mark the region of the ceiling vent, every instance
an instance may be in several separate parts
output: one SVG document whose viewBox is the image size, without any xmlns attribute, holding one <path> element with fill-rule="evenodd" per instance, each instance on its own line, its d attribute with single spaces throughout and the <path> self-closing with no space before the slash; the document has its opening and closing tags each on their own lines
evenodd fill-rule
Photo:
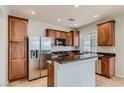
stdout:
<svg viewBox="0 0 124 93">
<path fill-rule="evenodd" d="M 69 21 L 75 21 L 75 19 L 71 18 L 70 17 Z"/>
</svg>

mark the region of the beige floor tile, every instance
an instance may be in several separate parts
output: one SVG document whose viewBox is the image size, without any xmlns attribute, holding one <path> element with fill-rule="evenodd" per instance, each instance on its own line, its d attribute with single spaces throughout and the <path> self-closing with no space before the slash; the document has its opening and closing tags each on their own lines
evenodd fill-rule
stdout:
<svg viewBox="0 0 124 93">
<path fill-rule="evenodd" d="M 124 78 L 122 78 L 114 76 L 113 78 L 109 79 L 105 77 L 97 75 L 96 76 L 96 86 L 99 87 L 124 87 Z"/>
<path fill-rule="evenodd" d="M 11 87 L 47 87 L 47 77 L 43 77 L 45 78 L 42 78 L 31 81 L 26 80 L 26 79 L 12 82 L 8 85 Z"/>
<path fill-rule="evenodd" d="M 96 76 L 96 87 L 124 87 L 124 78 L 114 77 L 112 79 L 108 79 L 108 78 L 97 75 Z M 41 78 L 36 80 L 31 81 L 25 80 L 27 79 L 12 82 L 8 85 L 11 87 L 47 87 L 47 77 L 43 77 L 45 78 Z"/>
</svg>

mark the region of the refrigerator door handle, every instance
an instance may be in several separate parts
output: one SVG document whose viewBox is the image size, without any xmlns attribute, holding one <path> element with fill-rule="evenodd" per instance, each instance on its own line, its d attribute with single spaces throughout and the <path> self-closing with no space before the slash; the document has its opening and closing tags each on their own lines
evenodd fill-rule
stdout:
<svg viewBox="0 0 124 93">
<path fill-rule="evenodd" d="M 38 50 L 36 50 L 35 53 L 35 58 L 38 58 Z"/>
<path fill-rule="evenodd" d="M 33 58 L 33 50 L 29 51 L 31 52 L 31 58 Z"/>
</svg>

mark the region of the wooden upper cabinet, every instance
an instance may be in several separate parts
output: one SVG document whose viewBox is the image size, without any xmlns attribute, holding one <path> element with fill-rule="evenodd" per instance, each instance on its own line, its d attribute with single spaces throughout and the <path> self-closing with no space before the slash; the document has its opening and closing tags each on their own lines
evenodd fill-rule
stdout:
<svg viewBox="0 0 124 93">
<path fill-rule="evenodd" d="M 66 41 L 66 46 L 72 46 L 79 47 L 79 41 L 80 43 L 79 39 L 80 41 L 80 35 L 79 31 L 74 31 L 66 32 L 57 30 L 47 29 L 46 32 L 46 36 L 51 37 L 52 41 L 51 41 L 53 46 L 54 44 L 55 46 L 55 40 L 56 38 L 65 39 Z"/>
<path fill-rule="evenodd" d="M 12 41 L 24 41 L 26 37 L 27 33 L 26 31 L 27 29 L 27 22 L 25 21 L 13 18 L 11 18 L 9 25 L 10 23 L 10 29 L 9 27 L 10 31 L 8 32 L 10 32 L 9 36 L 9 40 Z"/>
<path fill-rule="evenodd" d="M 72 32 L 67 32 L 66 37 L 66 45 L 71 46 L 73 45 L 73 32 L 71 31 Z"/>
<path fill-rule="evenodd" d="M 61 37 L 62 39 L 66 39 L 67 37 L 67 32 L 61 32 Z"/>
<path fill-rule="evenodd" d="M 79 47 L 79 44 L 80 40 L 79 42 L 80 36 L 80 32 L 78 31 L 73 31 L 73 46 L 78 47 Z"/>
<path fill-rule="evenodd" d="M 58 38 L 62 38 L 62 32 L 60 31 L 55 31 L 55 37 Z"/>
<path fill-rule="evenodd" d="M 54 45 L 55 45 L 55 42 L 56 34 L 54 30 L 49 29 L 46 31 L 46 35 L 49 37 L 51 37 L 51 44 Z"/>
<path fill-rule="evenodd" d="M 116 21 L 113 20 L 103 23 L 97 25 L 98 35 L 98 45 L 101 46 L 111 46 L 115 45 L 115 22 Z"/>
<path fill-rule="evenodd" d="M 8 52 L 9 54 L 9 79 L 10 81 L 22 78 L 27 77 L 27 28 L 28 20 L 26 19 L 16 17 L 12 16 L 9 16 L 8 19 L 8 34 L 9 38 L 8 42 L 9 48 L 8 46 L 9 50 Z"/>
</svg>

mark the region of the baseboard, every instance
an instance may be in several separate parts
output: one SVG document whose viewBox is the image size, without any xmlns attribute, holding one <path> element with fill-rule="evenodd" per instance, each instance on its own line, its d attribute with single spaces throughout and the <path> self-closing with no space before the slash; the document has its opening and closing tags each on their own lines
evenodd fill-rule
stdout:
<svg viewBox="0 0 124 93">
<path fill-rule="evenodd" d="M 7 87 L 9 85 L 7 84 L 0 84 L 0 87 Z"/>
<path fill-rule="evenodd" d="M 8 87 L 9 86 L 9 82 L 7 80 L 5 84 L 0 84 L 0 87 Z"/>
<path fill-rule="evenodd" d="M 119 77 L 124 78 L 124 76 L 123 75 L 115 74 L 115 76 Z"/>
</svg>

